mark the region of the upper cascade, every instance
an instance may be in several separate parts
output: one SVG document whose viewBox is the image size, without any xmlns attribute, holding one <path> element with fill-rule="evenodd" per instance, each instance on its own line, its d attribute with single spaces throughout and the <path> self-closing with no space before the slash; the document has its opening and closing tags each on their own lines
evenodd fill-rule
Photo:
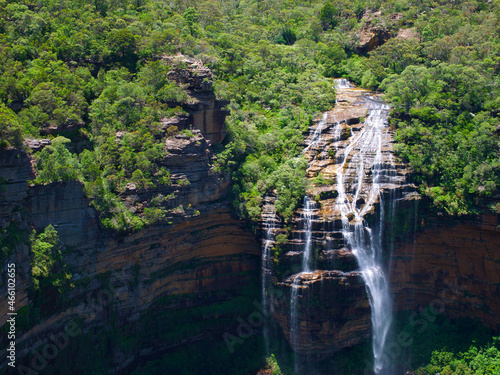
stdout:
<svg viewBox="0 0 500 375">
<path fill-rule="evenodd" d="M 338 78 L 340 79 L 335 79 L 335 89 L 338 90 L 353 88 L 356 87 L 346 79 L 344 78 Z"/>
</svg>

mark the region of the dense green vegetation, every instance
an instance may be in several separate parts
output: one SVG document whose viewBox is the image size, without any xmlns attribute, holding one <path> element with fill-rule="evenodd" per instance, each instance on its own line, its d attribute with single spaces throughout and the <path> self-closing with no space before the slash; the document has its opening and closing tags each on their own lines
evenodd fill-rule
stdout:
<svg viewBox="0 0 500 375">
<path fill-rule="evenodd" d="M 486 346 L 480 347 L 473 345 L 465 352 L 454 353 L 446 350 L 437 350 L 432 353 L 431 363 L 424 367 L 419 368 L 414 374 L 421 375 L 439 373 L 445 375 L 467 375 L 478 374 L 476 375 L 496 374 L 500 372 L 500 337 L 496 337 L 493 342 Z"/>
<path fill-rule="evenodd" d="M 174 64 L 161 58 L 180 54 L 198 59 L 213 70 L 215 96 L 229 102 L 226 125 L 229 135 L 224 144 L 214 145 L 214 171 L 231 173 L 234 208 L 243 218 L 258 220 L 263 197 L 274 190 L 278 198 L 275 208 L 288 220 L 307 190 L 306 161 L 300 157 L 304 138 L 315 117 L 335 104 L 333 77 L 346 77 L 359 86 L 382 91 L 393 106 L 391 125 L 396 129 L 397 153 L 412 165 L 421 192 L 432 200 L 435 208 L 452 215 L 474 214 L 487 209 L 499 213 L 500 151 L 498 108 L 500 101 L 500 5 L 499 1 L 389 0 L 293 0 L 176 0 L 170 1 L 132 0 L 0 0 L 0 148 L 21 147 L 24 138 L 51 138 L 51 144 L 32 154 L 37 174 L 33 184 L 80 180 L 95 209 L 100 211 L 102 227 L 123 232 L 139 230 L 168 216 L 165 202 L 173 198 L 169 187 L 187 185 L 188 181 L 174 181 L 160 162 L 167 154 L 162 144 L 178 129 L 162 129 L 161 119 L 186 113 L 192 98 L 184 86 L 166 78 L 169 71 L 186 67 L 181 57 Z M 412 360 L 407 364 L 419 374 L 486 374 L 499 372 L 499 342 L 460 336 L 447 322 L 437 320 L 425 334 L 435 342 L 415 337 Z M 205 371 L 243 373 L 262 365 L 263 345 L 259 337 L 250 337 L 235 355 L 229 355 L 221 341 L 187 345 L 167 358 L 138 366 L 137 373 L 193 373 L 205 366 Z M 62 297 L 71 287 L 71 277 L 62 260 L 62 247 L 52 226 L 31 235 L 32 259 L 31 320 L 58 310 L 64 302 Z M 160 311 L 155 322 L 145 322 L 152 334 L 139 338 L 145 348 L 152 338 L 161 344 L 213 329 L 250 310 L 250 299 L 244 305 L 237 299 L 220 306 L 178 312 Z M 371 52 L 357 48 L 357 33 L 366 25 L 366 16 L 381 11 L 371 22 L 395 36 L 400 30 L 411 28 L 414 38 L 394 38 Z M 71 353 L 81 355 L 78 365 L 99 372 L 97 363 L 106 363 L 104 348 L 90 365 L 92 340 L 90 332 L 71 344 Z M 334 361 L 347 373 L 357 372 L 370 351 L 368 345 L 343 352 Z M 14 224 L 0 230 L 0 258 L 5 259 L 12 251 L 12 245 L 27 237 Z M 165 189 L 146 203 L 137 204 L 124 198 L 131 185 L 140 190 Z M 274 373 L 290 371 L 291 363 L 278 364 L 279 356 L 270 358 L 267 366 Z M 111 331 L 104 340 L 111 349 L 120 334 Z M 333 183 L 320 175 L 313 181 L 320 186 Z M 218 318 L 211 321 L 201 319 L 208 311 Z M 125 336 L 121 346 L 133 345 Z"/>
<path fill-rule="evenodd" d="M 20 230 L 18 224 L 12 222 L 5 228 L 0 228 L 0 262 L 5 265 L 5 262 L 14 250 L 15 246 L 24 242 L 27 242 L 28 234 L 26 230 Z"/>
<path fill-rule="evenodd" d="M 288 219 L 307 188 L 303 176 L 305 163 L 298 158 L 303 137 L 314 116 L 332 107 L 334 92 L 330 77 L 345 76 L 363 87 L 382 89 L 394 107 L 392 124 L 397 128 L 398 153 L 414 167 L 422 192 L 430 197 L 438 208 L 452 214 L 476 213 L 486 206 L 498 211 L 499 155 L 497 108 L 499 63 L 498 18 L 500 8 L 497 2 L 381 1 L 332 2 L 314 1 L 179 1 L 169 2 L 106 0 L 91 3 L 80 1 L 24 0 L 0 3 L 1 64 L 0 69 L 0 125 L 1 147 L 20 146 L 24 137 L 37 137 L 71 128 L 50 147 L 34 155 L 39 171 L 36 183 L 74 179 L 83 180 L 96 208 L 101 211 L 103 226 L 119 230 L 136 230 L 165 216 L 160 207 L 148 207 L 148 213 L 120 199 L 129 182 L 142 189 L 171 184 L 169 172 L 156 163 L 163 157 L 162 141 L 167 135 L 158 124 L 162 118 L 184 112 L 181 105 L 190 99 L 184 88 L 166 78 L 171 68 L 160 56 L 181 53 L 198 58 L 214 70 L 216 95 L 230 101 L 227 125 L 231 140 L 219 152 L 216 170 L 233 169 L 235 207 L 242 216 L 257 219 L 263 195 L 274 189 L 278 193 L 278 211 Z M 367 55 L 356 49 L 356 33 L 364 25 L 363 14 L 380 10 L 372 25 L 382 25 L 395 36 L 399 29 L 413 28 L 414 39 L 394 38 Z"/>
<path fill-rule="evenodd" d="M 410 319 L 413 313 L 400 313 L 395 318 L 393 335 L 401 335 L 406 338 L 399 342 L 408 344 L 396 348 L 393 345 L 388 356 L 389 363 L 394 367 L 394 373 L 410 375 L 495 375 L 499 373 L 500 357 L 500 338 L 492 336 L 493 332 L 489 329 L 470 319 L 464 319 L 451 321 L 442 315 L 436 315 L 432 309 L 427 309 L 416 319 Z M 372 364 L 369 360 L 372 356 L 371 341 L 367 341 L 353 347 L 345 349 L 322 361 L 302 364 L 302 373 L 332 373 L 344 375 L 357 375 L 366 374 L 368 369 L 372 369 Z M 277 355 L 267 359 L 267 368 L 277 373 L 294 374 L 294 360 L 291 352 L 275 346 L 271 349 Z M 414 323 L 425 316 L 425 325 Z"/>
<path fill-rule="evenodd" d="M 56 311 L 63 306 L 64 300 L 63 295 L 70 290 L 72 286 L 71 281 L 72 276 L 67 270 L 63 261 L 62 254 L 62 246 L 57 232 L 52 225 L 48 225 L 38 236 L 34 230 L 30 238 L 33 257 L 31 263 L 31 279 L 32 287 L 30 292 L 33 305 L 38 312 L 46 316 Z"/>
<path fill-rule="evenodd" d="M 415 170 L 421 192 L 430 197 L 437 208 L 452 214 L 465 214 L 476 213 L 488 206 L 496 213 L 500 210 L 497 187 L 500 182 L 498 99 L 500 92 L 498 87 L 500 55 L 500 41 L 498 37 L 500 8 L 498 2 L 440 2 L 424 1 L 417 4 L 402 3 L 384 6 L 383 12 L 402 11 L 399 23 L 407 27 L 413 27 L 420 39 L 392 39 L 358 63 L 364 68 L 357 75 L 357 82 L 374 88 L 379 86 L 386 94 L 386 98 L 394 105 L 391 122 L 397 129 L 397 151 Z M 350 76 L 356 80 L 351 71 Z"/>
<path fill-rule="evenodd" d="M 486 76 L 477 68 L 442 62 L 435 66 L 408 66 L 400 76 L 391 75 L 382 82 L 382 87 L 387 90 L 387 96 L 395 105 L 393 124 L 398 128 L 396 140 L 398 153 L 410 162 L 411 166 L 418 172 L 416 178 L 422 192 L 432 198 L 435 205 L 450 214 L 463 214 L 476 213 L 483 207 L 490 205 L 492 210 L 498 212 L 500 208 L 497 187 L 500 182 L 499 138 L 497 128 L 500 124 L 495 112 L 499 93 L 495 87 L 496 79 L 489 72 Z"/>
<path fill-rule="evenodd" d="M 426 316 L 425 324 L 420 323 L 415 326 L 415 319 L 410 319 L 410 314 L 401 314 L 396 321 L 396 331 L 411 334 L 408 342 L 412 345 L 404 350 L 399 360 L 403 365 L 405 369 L 410 369 L 413 375 L 441 374 L 446 375 L 459 375 L 473 374 L 477 375 L 496 374 L 500 371 L 500 338 L 492 336 L 492 331 L 472 320 L 466 319 L 451 321 L 443 316 L 434 314 L 432 309 L 428 309 L 418 317 Z"/>
<path fill-rule="evenodd" d="M 213 339 L 183 347 L 158 360 L 150 361 L 134 370 L 132 375 L 162 375 L 168 373 L 183 375 L 200 374 L 226 374 L 243 375 L 251 373 L 256 373 L 263 364 L 262 356 L 263 352 L 263 345 L 262 338 L 258 336 L 252 336 L 236 349 L 234 353 L 230 353 L 224 343 Z"/>
</svg>

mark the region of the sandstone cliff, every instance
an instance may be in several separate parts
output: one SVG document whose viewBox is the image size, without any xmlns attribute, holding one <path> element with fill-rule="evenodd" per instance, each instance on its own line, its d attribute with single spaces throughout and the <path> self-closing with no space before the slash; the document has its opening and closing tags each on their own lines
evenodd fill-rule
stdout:
<svg viewBox="0 0 500 375">
<path fill-rule="evenodd" d="M 222 341 L 222 333 L 236 329 L 238 316 L 254 311 L 253 302 L 258 298 L 253 287 L 258 281 L 260 246 L 247 228 L 247 224 L 233 216 L 226 195 L 229 182 L 228 174 L 213 171 L 211 165 L 214 159 L 210 144 L 223 141 L 225 112 L 211 90 L 211 71 L 190 62 L 186 69 L 172 71 L 169 77 L 189 86 L 190 96 L 196 100 L 185 104 L 189 113 L 187 117 L 164 119 L 164 127 L 179 125 L 178 130 L 192 128 L 192 132 L 187 134 L 177 133 L 165 139 L 166 157 L 159 162 L 171 173 L 172 185 L 149 189 L 137 189 L 132 183 L 121 196 L 125 203 L 137 207 L 158 194 L 168 197 L 162 206 L 169 211 L 163 221 L 131 234 L 119 234 L 103 230 L 100 225 L 99 213 L 92 208 L 80 182 L 58 182 L 47 185 L 29 185 L 34 176 L 29 153 L 14 149 L 0 150 L 0 226 L 9 233 L 14 232 L 5 263 L 14 262 L 17 270 L 16 307 L 18 312 L 17 339 L 17 358 L 19 363 L 37 371 L 47 371 L 52 367 L 77 371 L 92 365 L 74 353 L 91 350 L 106 356 L 103 360 L 111 371 L 126 373 L 138 363 L 182 346 L 208 339 Z M 31 298 L 31 254 L 28 237 L 32 230 L 42 231 L 50 223 L 56 228 L 63 246 L 63 260 L 71 277 L 72 290 L 59 298 L 63 307 L 53 314 L 38 311 Z M 61 334 L 68 339 L 64 345 L 65 354 L 53 356 L 44 354 Z M 0 306 L 0 327 L 6 322 L 7 305 L 2 298 Z M 50 142 L 32 140 L 26 145 L 39 149 Z M 39 351 L 46 360 L 42 366 L 37 360 Z M 5 346 L 7 337 L 2 336 L 1 348 Z M 3 272 L 0 287 L 6 287 Z M 7 365 L 2 357 L 1 367 Z"/>
<path fill-rule="evenodd" d="M 145 329 L 144 320 L 160 309 L 165 312 L 181 310 L 186 312 L 185 331 L 178 332 L 177 336 L 144 341 L 127 350 L 121 350 L 119 346 L 113 348 L 112 365 L 117 369 L 123 368 L 144 356 L 150 356 L 194 340 L 200 340 L 215 333 L 220 337 L 222 333 L 238 323 L 230 310 L 213 315 L 208 312 L 196 320 L 200 328 L 194 331 L 190 330 L 189 311 L 199 306 L 214 306 L 229 302 L 241 295 L 243 288 L 257 279 L 260 248 L 252 235 L 245 230 L 245 223 L 234 218 L 226 202 L 216 202 L 227 186 L 226 182 L 203 184 L 195 179 L 196 161 L 190 167 L 189 160 L 197 158 L 186 156 L 183 167 L 193 172 L 191 190 L 188 186 L 176 200 L 193 203 L 199 214 L 180 213 L 170 218 L 170 222 L 155 225 L 133 234 L 120 236 L 100 230 L 98 215 L 90 206 L 79 182 L 57 183 L 44 186 L 29 186 L 26 180 L 33 178 L 29 160 L 23 152 L 9 150 L 2 152 L 0 174 L 8 180 L 2 197 L 4 224 L 12 221 L 21 223 L 26 232 L 31 228 L 42 229 L 50 223 L 56 228 L 65 247 L 64 261 L 71 272 L 74 286 L 65 299 L 64 309 L 39 321 L 33 319 L 29 312 L 30 264 L 31 255 L 26 244 L 18 244 L 7 261 L 16 263 L 18 274 L 16 307 L 22 317 L 30 322 L 26 327 L 18 327 L 17 351 L 19 360 L 29 365 L 34 354 L 31 349 L 51 343 L 50 337 L 62 332 L 75 321 L 80 322 L 83 334 L 105 332 L 111 323 L 111 316 L 117 327 L 130 335 Z M 7 304 L 2 303 L 0 309 L 1 325 L 5 324 Z M 174 156 L 170 155 L 167 164 L 172 165 Z"/>
<path fill-rule="evenodd" d="M 337 106 L 311 129 L 310 139 L 317 131 L 321 132 L 319 140 L 310 147 L 307 143 L 305 155 L 309 161 L 307 176 L 312 180 L 308 195 L 316 200 L 307 213 L 305 207 L 299 208 L 288 228 L 276 218 L 272 210 L 273 198 L 266 198 L 262 218 L 265 228 L 270 228 L 275 237 L 285 234 L 287 241 L 274 242 L 275 258 L 272 290 L 281 290 L 280 298 L 273 298 L 274 318 L 293 350 L 308 360 L 316 360 L 331 356 L 335 352 L 355 345 L 370 337 L 372 328 L 371 313 L 366 291 L 357 260 L 343 238 L 342 224 L 336 203 L 339 189 L 334 183 L 339 165 L 338 151 L 348 147 L 350 138 L 363 129 L 362 119 L 367 115 L 365 92 L 352 88 L 343 88 L 337 95 Z M 429 216 L 429 208 L 422 203 L 412 182 L 412 171 L 392 155 L 392 130 L 386 127 L 381 146 L 382 164 L 391 165 L 391 171 L 381 183 L 381 201 L 373 213 L 383 209 L 384 233 L 382 240 L 389 278 L 394 311 L 413 311 L 418 314 L 429 305 L 435 314 L 443 314 L 451 319 L 469 317 L 495 330 L 500 331 L 500 272 L 500 217 L 486 214 L 476 218 L 456 218 Z M 368 172 L 362 173 L 348 163 L 343 174 L 347 179 L 347 187 L 354 189 L 360 180 L 366 185 L 374 177 Z M 308 230 L 312 244 L 313 271 L 302 272 Z M 362 190 L 356 194 L 360 208 L 367 203 L 368 195 Z M 374 221 L 373 234 L 382 229 Z M 372 220 L 378 215 L 367 215 L 366 220 Z M 314 178 L 322 175 L 323 182 Z M 305 224 L 307 215 L 311 224 Z"/>
<path fill-rule="evenodd" d="M 498 216 L 490 215 L 483 215 L 475 219 L 467 219 L 433 218 L 426 220 L 424 229 L 419 230 L 414 238 L 395 247 L 391 268 L 391 281 L 396 310 L 416 310 L 430 305 L 436 313 L 442 313 L 451 318 L 472 318 L 500 332 L 500 221 Z"/>
</svg>

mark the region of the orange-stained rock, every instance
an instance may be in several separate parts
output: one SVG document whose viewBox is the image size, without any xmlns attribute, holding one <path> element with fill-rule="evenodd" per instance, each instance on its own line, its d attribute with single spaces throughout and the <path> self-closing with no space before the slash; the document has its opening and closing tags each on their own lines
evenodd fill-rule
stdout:
<svg viewBox="0 0 500 375">
<path fill-rule="evenodd" d="M 390 278 L 395 299 L 394 307 L 398 310 L 415 310 L 431 303 L 436 310 L 452 318 L 470 317 L 488 326 L 500 331 L 500 240 L 499 217 L 494 215 L 484 215 L 476 219 L 452 219 L 434 218 L 429 220 L 425 229 L 418 231 L 415 241 L 402 244 L 395 249 L 392 264 Z"/>
<path fill-rule="evenodd" d="M 209 327 L 199 332 L 181 331 L 178 339 L 143 340 L 140 347 L 132 347 L 123 352 L 120 345 L 113 346 L 113 365 L 125 371 L 132 361 L 159 354 L 190 342 L 202 340 L 211 335 L 220 340 L 223 332 L 233 329 L 238 323 L 236 313 L 209 307 L 232 302 L 250 284 L 256 284 L 260 262 L 260 244 L 247 228 L 247 224 L 233 216 L 228 202 L 224 198 L 228 183 L 227 176 L 210 171 L 211 156 L 207 141 L 195 130 L 193 136 L 176 136 L 168 139 L 165 146 L 169 152 L 163 163 L 172 173 L 173 184 L 153 191 L 130 191 L 125 194 L 148 197 L 160 193 L 166 195 L 175 192 L 175 205 L 183 204 L 187 209 L 169 213 L 167 220 L 131 234 L 125 235 L 102 230 L 99 224 L 99 214 L 91 207 L 80 182 L 69 182 L 30 186 L 27 181 L 34 178 L 28 154 L 17 150 L 0 150 L 0 177 L 4 177 L 4 188 L 0 192 L 0 218 L 3 228 L 13 223 L 29 232 L 34 228 L 41 230 L 51 223 L 55 227 L 64 246 L 63 257 L 74 286 L 64 297 L 64 307 L 27 328 L 18 325 L 16 344 L 16 355 L 19 362 L 30 360 L 33 346 L 48 343 L 52 334 L 61 334 L 69 323 L 78 321 L 85 332 L 95 332 L 95 340 L 112 325 L 134 337 L 134 331 L 149 334 L 155 329 L 154 318 L 148 327 L 144 324 L 159 311 L 173 312 L 207 307 L 207 312 L 193 321 L 193 325 L 204 323 Z M 17 264 L 16 309 L 26 308 L 31 302 L 29 297 L 31 252 L 28 245 L 19 243 L 6 261 Z M 5 323 L 8 304 L 2 303 L 0 307 L 0 327 Z M 191 184 L 179 186 L 177 180 L 189 178 Z M 190 326 L 190 315 L 186 314 L 185 325 Z"/>
<path fill-rule="evenodd" d="M 400 16 L 396 15 L 390 19 L 383 17 L 380 11 L 374 12 L 367 11 L 364 15 L 361 20 L 363 24 L 361 29 L 355 32 L 358 39 L 358 42 L 354 49 L 359 53 L 368 53 L 384 43 L 393 36 L 392 29 L 399 17 Z"/>
<path fill-rule="evenodd" d="M 177 126 L 179 130 L 186 129 L 191 127 L 200 130 L 205 138 L 213 144 L 223 141 L 226 135 L 225 122 L 225 117 L 230 113 L 223 107 L 229 103 L 226 101 L 217 99 L 212 89 L 213 79 L 212 71 L 199 60 L 182 55 L 175 56 L 164 56 L 163 59 L 174 68 L 167 75 L 168 79 L 174 81 L 178 84 L 185 87 L 191 98 L 186 103 L 169 103 L 173 106 L 178 105 L 188 112 L 189 116 L 186 121 L 173 121 L 170 119 L 163 119 L 161 123 Z"/>
</svg>

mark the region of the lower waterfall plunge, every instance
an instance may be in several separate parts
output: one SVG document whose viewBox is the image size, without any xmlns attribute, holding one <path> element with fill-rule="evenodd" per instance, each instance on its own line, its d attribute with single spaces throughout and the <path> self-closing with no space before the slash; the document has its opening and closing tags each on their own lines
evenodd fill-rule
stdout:
<svg viewBox="0 0 500 375">
<path fill-rule="evenodd" d="M 274 204 L 266 204 L 267 211 L 263 213 L 264 238 L 263 239 L 262 264 L 262 288 L 261 292 L 262 298 L 262 305 L 264 316 L 264 323 L 263 332 L 266 352 L 266 356 L 270 355 L 269 329 L 270 330 L 268 318 L 271 314 L 272 308 L 268 294 L 269 289 L 271 284 L 273 259 L 271 250 L 274 242 L 274 233 L 276 218 L 276 213 Z M 270 201 L 267 196 L 264 201 Z"/>
<path fill-rule="evenodd" d="M 316 203 L 310 198 L 306 195 L 304 198 L 304 207 L 302 215 L 302 218 L 305 224 L 305 246 L 303 254 L 302 267 L 302 272 L 311 272 L 311 261 L 312 239 L 312 221 L 313 211 L 316 207 Z"/>
<path fill-rule="evenodd" d="M 300 273 L 294 277 L 292 287 L 290 304 L 291 308 L 290 315 L 290 329 L 291 345 L 294 350 L 298 344 L 299 331 L 298 310 L 298 304 L 299 302 L 298 297 L 300 278 L 299 279 Z M 295 357 L 294 364 L 294 373 L 298 375 L 299 369 L 297 360 Z"/>
<path fill-rule="evenodd" d="M 372 342 L 374 358 L 374 371 L 377 375 L 382 371 L 384 364 L 383 355 L 388 333 L 392 322 L 392 303 L 389 291 L 389 283 L 382 262 L 382 233 L 375 233 L 363 216 L 374 209 L 374 204 L 378 202 L 382 204 L 380 183 L 393 183 L 391 176 L 396 178 L 395 167 L 391 164 L 387 165 L 382 162 L 382 131 L 386 123 L 389 107 L 383 103 L 369 98 L 369 114 L 365 121 L 364 127 L 351 141 L 342 154 L 342 161 L 337 173 L 337 185 L 338 195 L 337 204 L 342 216 L 342 231 L 344 239 L 358 261 L 361 272 L 367 288 L 371 309 L 373 336 Z M 354 186 L 347 183 L 345 177 L 345 170 L 357 170 L 356 182 Z M 371 186 L 363 186 L 365 170 L 369 168 L 372 174 Z M 384 220 L 383 207 L 380 210 L 379 228 L 381 232 L 384 227 Z M 358 202 L 367 202 L 359 206 Z M 346 169 L 348 163 L 351 168 Z"/>
</svg>

